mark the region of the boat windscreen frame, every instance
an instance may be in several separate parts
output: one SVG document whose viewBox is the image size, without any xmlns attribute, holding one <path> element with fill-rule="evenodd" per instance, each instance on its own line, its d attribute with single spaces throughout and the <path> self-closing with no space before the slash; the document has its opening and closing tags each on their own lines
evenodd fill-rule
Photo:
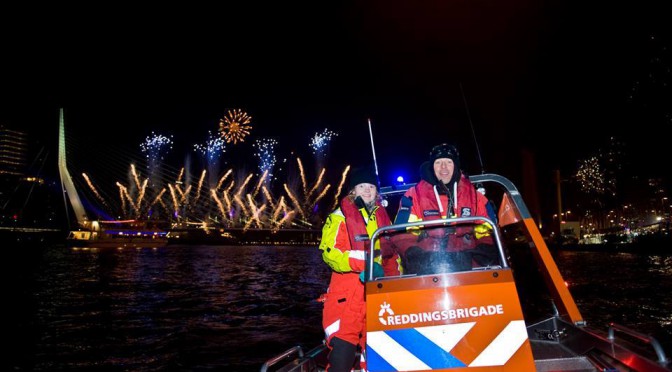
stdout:
<svg viewBox="0 0 672 372">
<path fill-rule="evenodd" d="M 366 280 L 370 281 L 374 280 L 373 266 L 374 262 L 368 258 L 369 257 L 374 257 L 375 243 L 380 235 L 390 232 L 400 231 L 404 231 L 410 228 L 418 228 L 436 226 L 452 226 L 471 223 L 478 224 L 486 223 L 494 227 L 496 225 L 491 219 L 483 217 L 459 217 L 457 218 L 441 219 L 425 221 L 420 221 L 389 225 L 377 229 L 371 236 L 369 249 L 367 253 L 367 260 L 366 264 L 368 269 L 367 270 Z M 494 237 L 494 243 L 498 249 L 499 257 L 502 267 L 508 268 L 508 265 L 503 247 L 499 230 L 493 227 L 492 232 Z"/>
</svg>

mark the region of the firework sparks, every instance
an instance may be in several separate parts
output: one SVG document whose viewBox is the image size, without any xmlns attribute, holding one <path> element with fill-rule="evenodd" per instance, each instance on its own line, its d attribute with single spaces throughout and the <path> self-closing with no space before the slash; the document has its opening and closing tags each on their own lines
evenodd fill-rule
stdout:
<svg viewBox="0 0 672 372">
<path fill-rule="evenodd" d="M 131 172 L 133 176 L 135 183 L 138 189 L 142 188 L 141 187 L 141 185 L 138 174 L 137 173 L 134 164 L 131 164 Z"/>
<path fill-rule="evenodd" d="M 145 191 L 148 183 L 148 179 L 145 179 L 142 184 L 141 189 L 140 187 L 139 193 L 136 204 L 138 212 L 140 212 L 142 201 L 145 195 Z"/>
<path fill-rule="evenodd" d="M 119 186 L 119 195 L 121 202 L 121 209 L 123 212 L 126 208 L 126 202 L 124 196 L 124 190 L 121 185 L 117 182 L 117 186 Z"/>
<path fill-rule="evenodd" d="M 182 167 L 177 177 L 176 182 L 176 183 L 180 183 L 182 182 L 181 180 L 184 174 L 184 172 L 185 168 L 183 167 Z"/>
<path fill-rule="evenodd" d="M 154 204 L 158 202 L 162 204 L 164 207 L 165 209 L 165 203 L 164 205 L 161 199 L 166 190 L 164 187 L 155 198 L 149 206 L 151 208 Z"/>
<path fill-rule="evenodd" d="M 192 185 L 188 185 L 184 192 L 180 194 L 182 195 L 181 196 L 180 203 L 183 204 L 187 201 L 187 197 L 191 191 Z M 177 188 L 178 191 L 181 191 L 181 189 Z"/>
<path fill-rule="evenodd" d="M 179 205 L 179 203 L 177 199 L 177 194 L 176 196 L 175 190 L 171 184 L 168 185 L 171 196 L 171 197 L 173 204 L 173 211 L 176 216 L 178 211 Z"/>
<path fill-rule="evenodd" d="M 257 207 L 253 199 L 251 193 L 246 195 L 250 207 L 251 213 L 251 217 L 248 221 L 244 228 L 246 230 L 250 226 L 252 222 L 255 222 L 258 228 L 262 228 L 262 222 L 260 219 L 260 215 L 266 207 L 266 204 L 264 204 L 260 207 Z"/>
<path fill-rule="evenodd" d="M 595 156 L 582 162 L 576 175 L 576 176 L 580 183 L 582 191 L 590 193 L 591 192 L 599 194 L 605 193 L 605 186 L 604 171 L 600 165 L 599 161 Z"/>
<path fill-rule="evenodd" d="M 325 128 L 322 132 L 316 132 L 314 136 L 311 139 L 309 146 L 312 150 L 314 154 L 324 154 L 328 148 L 328 146 L 333 137 L 339 136 L 338 134 Z"/>
<path fill-rule="evenodd" d="M 248 135 L 252 127 L 250 124 L 252 118 L 240 109 L 234 109 L 227 112 L 226 116 L 220 119 L 220 131 L 226 142 L 235 144 L 238 142 L 244 142 L 244 138 Z"/>
<path fill-rule="evenodd" d="M 256 197 L 267 176 L 268 174 L 268 170 L 265 170 L 259 180 L 257 185 L 254 190 L 252 194 L 253 197 Z"/>
<path fill-rule="evenodd" d="M 224 191 L 225 193 L 229 193 L 233 188 L 235 185 L 235 180 L 232 180 L 231 182 Z"/>
<path fill-rule="evenodd" d="M 250 173 L 243 182 L 235 194 L 236 195 L 241 196 L 245 188 L 253 176 L 253 175 L 254 174 Z"/>
<path fill-rule="evenodd" d="M 210 132 L 208 132 L 208 140 L 203 144 L 195 144 L 194 149 L 199 152 L 210 162 L 217 160 L 221 154 L 225 152 L 225 142 L 220 138 L 216 137 Z"/>
<path fill-rule="evenodd" d="M 119 182 L 116 182 L 116 184 L 119 188 L 120 190 L 120 194 L 122 201 L 122 209 L 125 209 L 126 201 L 128 201 L 128 204 L 138 213 L 137 208 L 130 195 L 128 192 L 127 188 Z"/>
<path fill-rule="evenodd" d="M 82 175 L 87 183 L 88 185 L 94 193 L 97 198 L 104 204 L 105 204 L 105 201 L 104 200 L 92 183 L 86 173 L 82 173 Z"/>
<path fill-rule="evenodd" d="M 350 165 L 347 165 L 345 169 L 342 174 L 340 183 L 339 184 L 336 192 L 334 196 L 334 201 L 331 208 L 332 210 L 335 209 L 338 204 L 340 195 L 348 173 L 350 169 Z"/>
<path fill-rule="evenodd" d="M 291 211 L 287 213 L 286 213 L 284 217 L 279 221 L 277 223 L 277 227 L 276 229 L 280 227 L 288 221 L 289 221 L 294 217 L 295 211 Z"/>
<path fill-rule="evenodd" d="M 198 184 L 197 191 L 195 199 L 198 200 L 200 197 L 202 187 L 207 171 L 205 170 L 203 170 L 200 178 Z"/>
<path fill-rule="evenodd" d="M 324 189 L 316 198 L 312 204 L 314 204 L 317 208 L 317 203 L 324 197 L 330 188 L 332 186 L 329 184 L 327 184 Z"/>
<path fill-rule="evenodd" d="M 229 219 L 233 217 L 232 206 L 231 200 L 228 194 L 228 193 L 225 192 L 223 195 L 224 199 L 226 203 L 227 210 L 231 211 L 230 212 L 229 215 Z"/>
<path fill-rule="evenodd" d="M 226 178 L 231 174 L 233 170 L 231 169 L 229 169 L 220 179 L 218 182 L 216 187 L 214 188 L 217 190 L 220 188 Z"/>
<path fill-rule="evenodd" d="M 234 195 L 234 200 L 240 207 L 244 215 L 248 215 L 249 214 L 239 194 L 235 194 L 237 195 Z"/>
<path fill-rule="evenodd" d="M 305 214 L 302 208 L 301 204 L 293 194 L 286 183 L 283 186 L 290 199 L 294 204 L 302 217 L 305 219 Z"/>
<path fill-rule="evenodd" d="M 277 205 L 273 212 L 272 219 L 273 221 L 277 221 L 279 214 L 285 207 L 284 196 L 281 196 Z"/>
<path fill-rule="evenodd" d="M 295 157 L 298 165 L 297 174 L 290 177 L 291 187 L 286 183 L 273 184 L 277 179 L 271 175 L 272 171 L 278 172 L 279 165 L 274 162 L 273 150 L 277 150 L 277 141 L 270 139 L 258 140 L 255 137 L 252 141 L 259 168 L 246 174 L 236 174 L 235 169 L 229 169 L 225 172 L 212 172 L 208 169 L 202 169 L 192 186 L 192 173 L 184 167 L 168 176 L 171 180 L 165 183 L 165 187 L 158 187 L 157 183 L 152 183 L 151 174 L 145 178 L 144 170 L 130 163 L 127 184 L 116 182 L 120 205 L 120 216 L 139 218 L 153 218 L 157 212 L 160 218 L 179 218 L 189 221 L 208 219 L 211 214 L 216 222 L 231 227 L 264 228 L 275 229 L 293 226 L 312 226 L 310 221 L 318 221 L 327 209 L 322 209 L 330 204 L 333 193 L 340 194 L 350 167 L 346 167 L 339 183 L 329 185 L 327 179 L 328 170 L 324 167 L 319 167 L 315 180 L 308 179 L 301 159 Z M 97 199 L 105 204 L 104 193 L 98 193 L 94 183 L 83 173 L 84 178 Z M 209 150 L 205 144 L 201 152 L 207 156 Z M 338 195 L 334 195 L 334 205 L 338 202 Z M 216 179 L 211 176 L 218 173 L 221 178 Z M 209 186 L 205 186 L 209 177 Z M 223 144 L 223 140 L 216 138 Z"/>
<path fill-rule="evenodd" d="M 302 162 L 301 162 L 300 158 L 297 157 L 297 162 L 299 167 L 301 180 L 303 189 L 304 197 L 307 197 L 308 192 L 307 189 L 307 185 L 306 178 Z"/>
<path fill-rule="evenodd" d="M 273 201 L 273 200 L 272 196 L 266 187 L 267 186 L 262 186 L 262 190 L 264 195 L 266 199 L 270 204 L 273 209 L 275 208 L 275 204 Z"/>
<path fill-rule="evenodd" d="M 218 198 L 217 193 L 215 189 L 211 189 L 210 191 L 213 199 L 216 203 L 219 209 L 223 219 L 227 218 L 226 217 L 226 211 L 220 199 Z"/>
<path fill-rule="evenodd" d="M 276 163 L 276 157 L 274 152 L 276 147 L 278 143 L 276 140 L 268 138 L 263 138 L 255 141 L 254 145 L 253 145 L 256 150 L 254 156 L 258 158 L 259 162 L 259 168 L 260 172 L 264 173 L 268 173 L 268 179 L 271 180 L 273 179 L 273 169 Z"/>
<path fill-rule="evenodd" d="M 148 164 L 155 164 L 163 160 L 165 155 L 168 151 L 172 149 L 173 141 L 172 136 L 168 137 L 160 134 L 155 134 L 153 131 L 150 136 L 147 136 L 144 142 L 139 145 L 143 153 L 145 153 L 147 158 Z"/>
<path fill-rule="evenodd" d="M 327 170 L 324 168 L 322 168 L 317 180 L 314 185 L 311 189 L 307 194 L 306 197 L 306 201 L 308 201 L 308 200 L 317 189 L 321 183 L 325 172 Z"/>
</svg>

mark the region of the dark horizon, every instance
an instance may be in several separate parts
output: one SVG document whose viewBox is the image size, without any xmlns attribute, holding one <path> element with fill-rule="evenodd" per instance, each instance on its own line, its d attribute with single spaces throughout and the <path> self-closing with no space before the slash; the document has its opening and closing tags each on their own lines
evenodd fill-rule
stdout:
<svg viewBox="0 0 672 372">
<path fill-rule="evenodd" d="M 340 134 L 332 143 L 328 166 L 341 170 L 343 165 L 373 162 L 367 121 L 370 117 L 382 185 L 389 184 L 401 173 L 410 182 L 417 180 L 417 170 L 434 144 L 453 141 L 459 148 L 463 166 L 468 173 L 495 172 L 523 184 L 523 169 L 531 164 L 521 154 L 533 156 L 541 195 L 553 192 L 552 172 L 558 168 L 566 178 L 576 171 L 579 162 L 604 150 L 613 135 L 627 146 L 623 167 L 635 176 L 664 178 L 670 184 L 666 133 L 672 125 L 671 29 L 661 5 L 640 3 L 592 4 L 522 0 L 512 3 L 432 2 L 419 5 L 402 2 L 342 3 L 329 8 L 300 8 L 285 4 L 260 9 L 230 8 L 224 20 L 184 11 L 159 17 L 154 12 L 129 16 L 110 10 L 109 18 L 75 19 L 59 12 L 26 20 L 25 27 L 37 23 L 53 31 L 29 40 L 8 39 L 3 51 L 7 57 L 0 100 L 0 123 L 36 134 L 40 143 L 55 146 L 59 107 L 65 107 L 68 134 L 94 148 L 77 153 L 79 160 L 105 165 L 107 153 L 129 153 L 130 160 L 141 158 L 139 144 L 152 132 L 174 136 L 173 167 L 180 167 L 186 152 L 217 128 L 219 118 L 229 109 L 241 108 L 253 117 L 250 138 L 243 146 L 229 146 L 228 154 L 252 159 L 249 143 L 260 136 L 277 138 L 284 157 L 293 150 L 306 160 L 311 156 L 307 144 L 312 133 L 327 128 Z"/>
</svg>

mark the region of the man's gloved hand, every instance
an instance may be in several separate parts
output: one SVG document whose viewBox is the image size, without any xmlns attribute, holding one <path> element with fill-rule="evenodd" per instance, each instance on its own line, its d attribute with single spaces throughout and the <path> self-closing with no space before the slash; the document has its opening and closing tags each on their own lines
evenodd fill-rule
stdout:
<svg viewBox="0 0 672 372">
<path fill-rule="evenodd" d="M 373 271 L 374 279 L 380 277 L 384 277 L 384 272 L 382 266 L 376 262 L 374 262 L 373 265 Z M 366 270 L 360 273 L 359 277 L 361 282 L 363 283 L 365 282 L 367 277 L 368 277 L 367 272 Z"/>
<path fill-rule="evenodd" d="M 491 234 L 492 228 L 492 226 L 488 223 L 485 223 L 477 225 L 474 228 L 475 235 L 477 239 L 480 239 Z"/>
</svg>

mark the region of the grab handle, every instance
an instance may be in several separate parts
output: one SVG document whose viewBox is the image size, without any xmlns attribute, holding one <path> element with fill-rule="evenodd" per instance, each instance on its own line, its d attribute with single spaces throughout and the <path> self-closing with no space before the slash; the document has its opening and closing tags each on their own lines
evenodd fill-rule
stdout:
<svg viewBox="0 0 672 372">
<path fill-rule="evenodd" d="M 653 348 L 655 352 L 658 357 L 658 362 L 662 364 L 666 364 L 667 360 L 666 356 L 659 342 L 653 337 L 636 331 L 621 325 L 611 322 L 609 324 L 608 335 L 608 339 L 614 341 L 614 331 L 620 331 L 629 335 L 645 343 L 650 344 Z"/>
</svg>

